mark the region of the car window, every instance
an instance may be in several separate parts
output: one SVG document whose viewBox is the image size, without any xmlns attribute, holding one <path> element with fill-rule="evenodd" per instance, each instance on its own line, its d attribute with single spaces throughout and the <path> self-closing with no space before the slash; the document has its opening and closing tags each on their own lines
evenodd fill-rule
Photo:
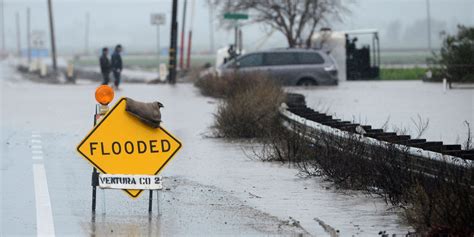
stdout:
<svg viewBox="0 0 474 237">
<path fill-rule="evenodd" d="M 261 66 L 262 64 L 263 59 L 263 55 L 261 54 L 254 54 L 246 56 L 238 60 L 240 67 L 250 67 Z"/>
<path fill-rule="evenodd" d="M 273 66 L 274 65 L 293 65 L 298 63 L 295 53 L 267 53 L 265 56 L 265 65 Z"/>
<path fill-rule="evenodd" d="M 324 59 L 322 57 L 319 53 L 299 53 L 298 55 L 299 63 L 302 64 L 322 64 L 324 63 Z"/>
</svg>

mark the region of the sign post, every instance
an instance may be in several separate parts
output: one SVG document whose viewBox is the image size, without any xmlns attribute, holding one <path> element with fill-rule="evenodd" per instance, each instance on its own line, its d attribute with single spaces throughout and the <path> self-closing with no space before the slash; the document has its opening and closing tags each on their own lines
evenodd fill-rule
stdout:
<svg viewBox="0 0 474 237">
<path fill-rule="evenodd" d="M 97 186 L 103 189 L 122 189 L 133 198 L 137 198 L 143 190 L 150 190 L 149 213 L 152 209 L 152 191 L 162 189 L 162 178 L 158 174 L 176 154 L 182 146 L 181 142 L 169 132 L 162 127 L 154 128 L 147 125 L 125 110 L 127 102 L 127 98 L 122 98 L 109 110 L 107 105 L 98 106 L 94 118 L 95 126 L 81 142 L 77 147 L 79 154 L 93 165 L 94 168 L 92 176 L 92 212 L 95 213 L 96 195 L 96 188 Z"/>
<path fill-rule="evenodd" d="M 163 13 L 153 13 L 155 14 L 151 14 L 151 16 L 150 21 L 152 25 L 156 25 L 157 27 L 157 53 L 158 67 L 158 71 L 159 71 L 161 61 L 160 58 L 161 51 L 160 48 L 160 25 L 162 25 L 166 24 L 166 15 Z M 160 73 L 158 72 L 158 75 L 161 80 L 162 80 Z"/>
<path fill-rule="evenodd" d="M 238 48 L 239 54 L 242 53 L 242 37 L 240 29 L 238 22 L 240 20 L 247 20 L 249 19 L 249 15 L 244 13 L 229 13 L 229 12 L 224 14 L 224 19 L 229 20 L 233 20 L 234 22 L 234 45 L 237 50 Z"/>
</svg>

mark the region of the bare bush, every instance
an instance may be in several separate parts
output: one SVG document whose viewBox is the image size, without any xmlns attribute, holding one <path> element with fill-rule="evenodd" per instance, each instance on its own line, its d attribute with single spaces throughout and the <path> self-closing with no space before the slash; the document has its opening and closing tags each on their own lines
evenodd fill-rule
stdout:
<svg viewBox="0 0 474 237">
<path fill-rule="evenodd" d="M 429 126 L 429 119 L 424 119 L 418 114 L 416 119 L 412 118 L 410 118 L 415 127 L 416 131 L 415 139 L 416 137 L 416 139 L 421 138 L 421 137 L 427 130 Z"/>
<path fill-rule="evenodd" d="M 260 160 L 267 161 L 274 161 L 289 162 L 299 165 L 303 163 L 301 161 L 309 159 L 313 154 L 311 144 L 306 138 L 303 134 L 305 133 L 304 131 L 299 133 L 296 132 L 291 128 L 286 126 L 290 126 L 292 125 L 288 124 L 285 126 L 281 124 L 277 127 L 273 127 L 276 129 L 268 130 L 270 133 L 261 140 L 262 146 L 260 151 L 254 152 L 254 153 Z M 305 173 L 309 173 L 309 165 L 308 168 Z"/>
<path fill-rule="evenodd" d="M 418 177 L 404 198 L 407 203 L 405 210 L 404 215 L 408 222 L 414 226 L 420 233 L 432 233 L 428 236 L 473 236 L 474 232 L 474 191 L 471 187 L 473 183 L 472 170 L 473 167 L 460 168 L 450 167 L 445 169 L 440 169 L 434 177 Z"/>
<path fill-rule="evenodd" d="M 471 129 L 470 124 L 468 121 L 464 121 L 465 124 L 467 128 L 467 137 L 465 143 L 465 150 L 469 150 L 473 149 L 472 140 L 472 133 Z"/>
<path fill-rule="evenodd" d="M 226 95 L 229 85 L 228 86 L 228 81 L 225 80 L 225 78 L 218 77 L 214 75 L 208 75 L 195 81 L 195 86 L 198 87 L 202 95 L 207 96 L 218 98 L 222 98 Z"/>
<path fill-rule="evenodd" d="M 364 137 L 355 134 L 344 136 L 337 135 L 320 131 L 311 131 L 304 125 L 293 124 L 290 128 L 290 135 L 281 136 L 272 146 L 276 154 L 286 154 L 278 151 L 287 150 L 286 143 L 296 147 L 301 146 L 293 151 L 298 151 L 298 155 L 278 155 L 279 160 L 293 161 L 302 172 L 311 175 L 323 176 L 331 180 L 340 188 L 360 190 L 380 196 L 393 205 L 404 209 L 403 216 L 420 233 L 426 234 L 433 233 L 446 233 L 455 236 L 472 236 L 474 215 L 474 191 L 472 187 L 474 183 L 474 177 L 472 164 L 464 160 L 459 160 L 457 165 L 447 162 L 436 162 L 414 156 L 409 152 L 408 148 L 382 142 L 378 144 L 368 144 Z"/>
<path fill-rule="evenodd" d="M 216 131 L 217 136 L 229 138 L 252 138 L 268 136 L 280 124 L 279 119 L 279 105 L 283 102 L 285 97 L 282 88 L 264 75 L 260 74 L 235 74 L 220 78 L 209 79 L 212 81 L 217 81 L 218 85 L 211 85 L 206 88 L 213 88 L 205 93 L 210 93 L 224 99 L 219 106 L 216 114 L 214 127 Z"/>
</svg>

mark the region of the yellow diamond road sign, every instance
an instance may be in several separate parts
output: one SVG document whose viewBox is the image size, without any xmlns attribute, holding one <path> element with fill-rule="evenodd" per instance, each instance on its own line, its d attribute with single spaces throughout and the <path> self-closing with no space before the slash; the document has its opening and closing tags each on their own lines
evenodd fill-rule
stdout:
<svg viewBox="0 0 474 237">
<path fill-rule="evenodd" d="M 162 127 L 154 128 L 148 126 L 132 115 L 126 112 L 126 99 L 122 98 L 117 103 L 93 129 L 83 140 L 77 147 L 78 152 L 94 166 L 104 174 L 146 175 L 157 175 L 175 155 L 182 145 L 180 141 Z M 125 190 L 131 197 L 138 197 L 142 190 Z"/>
</svg>

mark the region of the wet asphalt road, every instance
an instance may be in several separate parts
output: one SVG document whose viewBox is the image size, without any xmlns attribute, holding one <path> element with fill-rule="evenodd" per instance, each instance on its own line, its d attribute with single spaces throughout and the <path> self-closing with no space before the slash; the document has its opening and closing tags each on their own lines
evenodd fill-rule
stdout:
<svg viewBox="0 0 474 237">
<path fill-rule="evenodd" d="M 96 85 L 55 85 L 39 84 L 25 81 L 17 75 L 11 75 L 7 78 L 2 78 L 1 108 L 1 236 L 29 236 L 53 234 L 59 236 L 176 236 L 240 235 L 260 236 L 269 234 L 288 235 L 306 232 L 302 229 L 288 224 L 275 217 L 251 207 L 241 200 L 214 186 L 196 182 L 174 174 L 166 175 L 164 182 L 166 189 L 159 194 L 159 202 L 155 193 L 154 211 L 150 216 L 148 212 L 148 193 L 134 200 L 119 190 L 98 190 L 97 211 L 95 218 L 91 213 L 91 166 L 76 154 L 75 147 L 91 128 L 95 102 L 93 95 Z M 158 99 L 171 109 L 174 104 L 185 103 L 186 97 L 180 93 L 195 93 L 191 90 L 179 90 L 166 86 L 162 90 L 159 86 L 133 85 L 118 93 L 117 98 L 124 94 L 147 101 Z M 174 116 L 164 115 L 165 126 L 186 144 L 193 132 L 181 131 L 176 124 L 185 123 L 190 117 L 186 111 L 175 111 Z M 1 76 L 12 73 L 3 66 Z M 177 159 L 186 159 L 178 154 Z"/>
<path fill-rule="evenodd" d="M 164 127 L 183 142 L 183 148 L 164 170 L 164 185 L 167 189 L 159 194 L 159 215 L 156 206 L 157 200 L 155 195 L 153 215 L 148 214 L 148 196 L 146 192 L 133 201 L 124 192 L 115 190 L 98 190 L 97 213 L 94 219 L 91 213 L 91 166 L 75 152 L 75 147 L 89 131 L 92 126 L 95 101 L 93 96 L 96 85 L 84 82 L 74 85 L 55 85 L 34 83 L 23 79 L 2 64 L 1 93 L 1 207 L 1 236 L 30 236 L 53 233 L 57 236 L 227 236 L 263 236 L 274 235 L 293 236 L 299 234 L 324 236 L 328 234 L 314 219 L 321 220 L 345 235 L 365 236 L 377 234 L 381 229 L 394 233 L 406 233 L 410 228 L 400 223 L 396 210 L 392 210 L 381 200 L 354 192 L 343 192 L 332 189 L 331 184 L 317 178 L 306 179 L 298 176 L 298 170 L 281 164 L 264 163 L 246 157 L 253 145 L 243 141 L 227 141 L 207 137 L 218 101 L 201 96 L 191 84 L 180 84 L 176 86 L 156 85 L 124 84 L 123 89 L 116 94 L 116 100 L 122 96 L 128 96 L 141 101 L 161 101 L 165 106 L 163 113 Z"/>
</svg>

